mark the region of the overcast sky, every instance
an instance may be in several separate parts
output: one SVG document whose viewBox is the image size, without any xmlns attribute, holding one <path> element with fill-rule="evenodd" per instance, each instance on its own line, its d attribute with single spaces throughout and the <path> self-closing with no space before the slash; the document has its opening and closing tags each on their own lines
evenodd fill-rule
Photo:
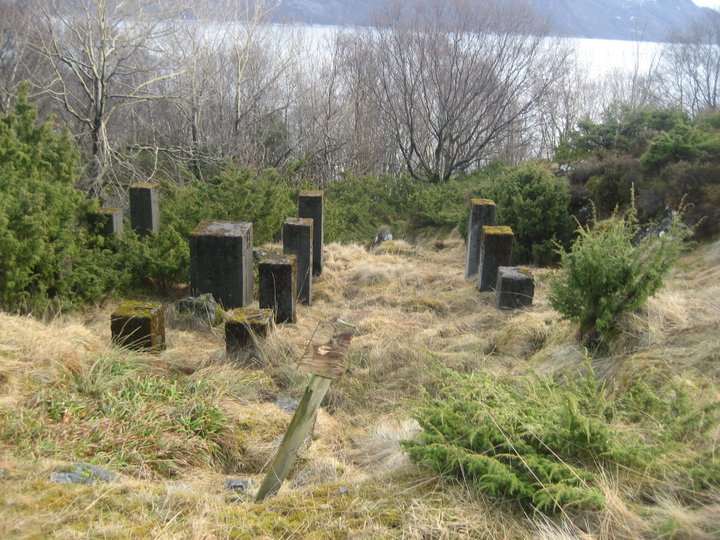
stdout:
<svg viewBox="0 0 720 540">
<path fill-rule="evenodd" d="M 720 8 L 720 0 L 693 0 L 695 4 L 699 6 L 709 7 L 716 8 L 714 9 Z"/>
</svg>

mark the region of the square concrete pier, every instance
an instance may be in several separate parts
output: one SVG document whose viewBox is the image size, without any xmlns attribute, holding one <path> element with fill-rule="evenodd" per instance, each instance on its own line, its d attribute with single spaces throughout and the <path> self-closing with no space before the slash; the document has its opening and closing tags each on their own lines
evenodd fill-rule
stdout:
<svg viewBox="0 0 720 540">
<path fill-rule="evenodd" d="M 123 214 L 122 209 L 118 208 L 103 207 L 94 212 L 90 217 L 91 223 L 96 227 L 100 235 L 106 238 L 122 233 L 123 227 Z"/>
<path fill-rule="evenodd" d="M 483 226 L 477 288 L 481 291 L 489 291 L 494 289 L 497 283 L 498 268 L 501 266 L 510 266 L 514 236 L 511 228 L 507 226 Z"/>
<path fill-rule="evenodd" d="M 261 259 L 259 266 L 259 307 L 273 309 L 276 323 L 291 322 L 296 323 L 296 306 L 297 288 L 296 284 L 297 274 L 297 259 L 295 255 L 269 255 Z"/>
<path fill-rule="evenodd" d="M 159 212 L 157 191 L 156 187 L 150 184 L 141 183 L 130 186 L 129 191 L 130 213 L 130 220 L 132 229 L 139 235 L 147 235 L 154 232 L 159 232 Z"/>
<path fill-rule="evenodd" d="M 162 306 L 159 304 L 136 302 L 126 302 L 121 304 L 111 316 L 111 331 L 113 343 L 130 349 L 153 352 L 158 352 L 165 349 L 166 345 L 165 340 L 164 313 Z"/>
<path fill-rule="evenodd" d="M 322 190 L 308 190 L 299 192 L 298 206 L 298 216 L 301 218 L 308 218 L 313 220 L 313 275 L 320 275 L 323 267 L 323 252 L 324 232 L 323 215 L 324 193 Z"/>
<path fill-rule="evenodd" d="M 470 279 L 477 275 L 479 266 L 483 226 L 491 226 L 495 224 L 496 210 L 496 206 L 495 202 L 489 199 L 472 199 L 470 211 L 467 242 L 467 253 L 465 278 Z"/>
<path fill-rule="evenodd" d="M 534 291 L 534 280 L 532 274 L 527 268 L 519 267 L 511 267 L 501 266 L 498 270 L 498 275 L 495 293 L 495 307 L 499 309 L 516 309 L 531 306 L 533 301 Z"/>
<path fill-rule="evenodd" d="M 308 306 L 312 304 L 313 225 L 313 220 L 305 218 L 287 218 L 284 223 L 282 233 L 283 253 L 297 256 L 297 292 L 300 303 Z"/>
<path fill-rule="evenodd" d="M 211 293 L 217 302 L 227 309 L 248 306 L 253 300 L 253 233 L 252 222 L 207 221 L 199 224 L 190 236 L 190 262 L 191 294 L 195 296 L 205 293 Z"/>
<path fill-rule="evenodd" d="M 235 354 L 248 348 L 257 346 L 257 338 L 263 338 L 267 336 L 272 326 L 273 316 L 273 309 L 268 309 L 245 308 L 234 310 L 225 324 L 226 348 L 226 353 L 229 355 Z"/>
</svg>

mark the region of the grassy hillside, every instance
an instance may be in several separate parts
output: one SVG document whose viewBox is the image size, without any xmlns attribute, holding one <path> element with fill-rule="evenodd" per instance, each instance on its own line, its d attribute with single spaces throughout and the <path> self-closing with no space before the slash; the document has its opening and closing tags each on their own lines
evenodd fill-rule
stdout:
<svg viewBox="0 0 720 540">
<path fill-rule="evenodd" d="M 714 454 L 720 431 L 712 428 L 697 447 L 677 446 L 685 452 L 708 456 L 701 473 L 681 470 L 677 455 L 664 456 L 666 467 L 645 473 L 597 464 L 604 507 L 591 513 L 565 509 L 552 518 L 479 494 L 469 483 L 438 475 L 411 463 L 397 442 L 416 436 L 420 428 L 412 418 L 422 392 L 435 395 L 446 367 L 466 374 L 485 374 L 497 381 L 576 378 L 588 358 L 570 325 L 548 306 L 547 270 L 539 271 L 534 307 L 520 312 L 499 312 L 492 307 L 493 293 L 479 293 L 463 280 L 464 244 L 454 234 L 446 239 L 426 239 L 415 245 L 391 241 L 369 252 L 359 245 L 326 245 L 326 268 L 316 284 L 314 306 L 299 308 L 298 325 L 280 326 L 248 368 L 225 360 L 222 327 L 208 327 L 168 309 L 168 350 L 155 357 L 109 348 L 112 304 L 48 323 L 0 313 L 0 538 L 229 538 L 712 538 L 720 536 L 720 492 L 714 487 L 681 480 L 717 470 Z M 665 287 L 642 311 L 623 322 L 624 332 L 606 353 L 592 357 L 592 367 L 611 395 L 620 395 L 639 379 L 658 391 L 681 384 L 695 406 L 720 402 L 720 243 L 716 242 L 683 257 Z M 223 489 L 227 477 L 259 480 L 292 414 L 279 405 L 302 394 L 305 378 L 295 368 L 318 321 L 338 317 L 354 323 L 359 331 L 349 350 L 347 375 L 332 385 L 311 436 L 278 496 L 258 505 L 249 494 Z M 50 482 L 49 474 L 77 461 L 88 461 L 120 474 L 118 481 L 90 485 L 67 485 Z"/>
</svg>

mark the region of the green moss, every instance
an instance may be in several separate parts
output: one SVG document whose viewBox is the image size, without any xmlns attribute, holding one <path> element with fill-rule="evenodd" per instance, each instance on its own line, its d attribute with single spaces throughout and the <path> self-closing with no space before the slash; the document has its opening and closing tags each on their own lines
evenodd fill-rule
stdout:
<svg viewBox="0 0 720 540">
<path fill-rule="evenodd" d="M 147 302 L 133 301 L 124 302 L 114 311 L 113 316 L 126 317 L 134 317 L 151 318 L 158 313 L 156 312 L 162 309 L 162 305 L 158 304 L 148 304 Z"/>
<path fill-rule="evenodd" d="M 471 205 L 476 206 L 496 206 L 496 204 L 493 200 L 484 198 L 475 198 L 471 199 Z"/>
<path fill-rule="evenodd" d="M 483 226 L 482 231 L 483 235 L 494 236 L 494 235 L 503 236 L 513 236 L 513 232 L 511 228 L 507 226 Z"/>
</svg>

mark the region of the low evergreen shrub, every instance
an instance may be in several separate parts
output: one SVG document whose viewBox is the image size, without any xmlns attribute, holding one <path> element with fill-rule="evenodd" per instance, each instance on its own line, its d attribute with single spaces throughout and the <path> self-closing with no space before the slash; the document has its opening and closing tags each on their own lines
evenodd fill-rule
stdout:
<svg viewBox="0 0 720 540">
<path fill-rule="evenodd" d="M 570 251 L 560 250 L 562 268 L 550 278 L 550 304 L 567 319 L 579 323 L 581 336 L 587 342 L 596 344 L 614 335 L 619 315 L 639 309 L 662 286 L 664 277 L 681 252 L 683 240 L 690 232 L 682 225 L 679 212 L 675 214 L 671 229 L 664 235 L 648 235 L 638 241 L 639 226 L 633 203 L 624 216 L 616 215 L 599 224 L 596 219 L 589 226 L 577 228 L 578 235 Z"/>
<path fill-rule="evenodd" d="M 438 375 L 438 386 L 434 396 L 425 395 L 414 415 L 423 429 L 417 438 L 402 443 L 412 461 L 440 473 L 462 479 L 486 496 L 516 503 L 523 507 L 550 514 L 566 510 L 594 510 L 605 504 L 599 485 L 599 473 L 622 469 L 626 475 L 634 473 L 644 482 L 648 479 L 691 474 L 689 485 L 716 486 L 720 480 L 716 459 L 706 460 L 706 434 L 718 425 L 718 403 L 695 407 L 688 398 L 689 391 L 680 384 L 669 383 L 655 390 L 643 382 L 635 383 L 623 396 L 613 399 L 594 375 L 588 363 L 585 367 L 586 374 L 560 382 L 536 376 L 497 381 L 489 376 L 465 375 L 444 368 Z"/>
<path fill-rule="evenodd" d="M 78 153 L 69 135 L 55 130 L 50 122 L 39 123 L 35 109 L 28 101 L 23 91 L 18 98 L 14 113 L 0 117 L 0 303 L 4 309 L 41 312 L 47 307 L 64 308 L 76 306 L 88 299 L 96 298 L 114 285 L 112 253 L 103 249 L 87 222 L 87 216 L 94 204 L 86 199 L 84 193 L 74 188 L 78 171 Z"/>
<path fill-rule="evenodd" d="M 569 238 L 572 227 L 571 219 L 568 210 L 570 199 L 567 183 L 553 175 L 545 164 L 533 163 L 508 168 L 493 179 L 487 194 L 497 205 L 496 224 L 511 226 L 515 235 L 513 259 L 516 263 L 532 263 L 546 265 L 552 263 L 555 258 L 555 244 L 564 242 Z"/>
</svg>

